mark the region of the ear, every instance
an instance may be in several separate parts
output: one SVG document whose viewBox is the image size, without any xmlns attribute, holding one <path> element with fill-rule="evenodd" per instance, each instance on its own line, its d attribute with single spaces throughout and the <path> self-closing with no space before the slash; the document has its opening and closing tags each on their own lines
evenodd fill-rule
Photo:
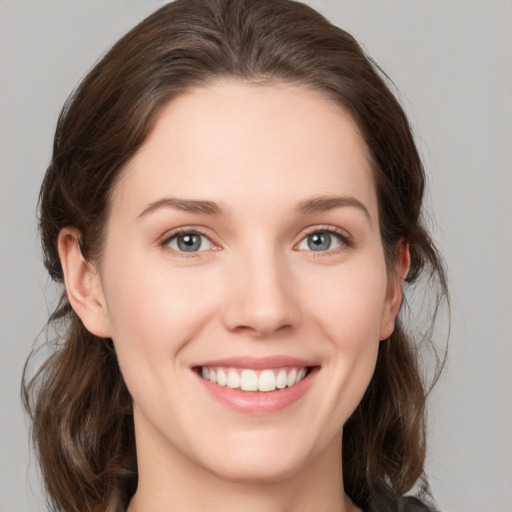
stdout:
<svg viewBox="0 0 512 512">
<path fill-rule="evenodd" d="M 402 289 L 403 283 L 407 275 L 410 265 L 410 255 L 408 242 L 403 238 L 398 244 L 395 254 L 395 260 L 393 266 L 394 272 L 390 276 L 385 304 L 381 322 L 379 337 L 380 341 L 386 339 L 393 333 L 396 320 L 402 304 L 403 294 Z"/>
<path fill-rule="evenodd" d="M 60 231 L 58 239 L 58 250 L 64 276 L 64 282 L 69 302 L 75 312 L 80 318 L 88 331 L 99 337 L 110 337 L 110 327 L 108 319 L 107 308 L 99 273 L 93 264 L 85 260 L 81 252 L 79 242 L 81 235 L 77 229 L 65 227 Z"/>
</svg>

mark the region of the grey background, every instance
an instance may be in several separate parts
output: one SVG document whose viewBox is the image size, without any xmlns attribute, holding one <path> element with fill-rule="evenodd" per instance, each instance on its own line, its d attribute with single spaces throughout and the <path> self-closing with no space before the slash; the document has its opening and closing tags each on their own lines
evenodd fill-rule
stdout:
<svg viewBox="0 0 512 512">
<path fill-rule="evenodd" d="M 395 81 L 414 126 L 430 177 L 429 208 L 438 220 L 434 232 L 448 263 L 453 302 L 452 330 L 448 363 L 431 401 L 428 471 L 437 502 L 444 512 L 512 512 L 512 156 L 512 2 L 508 0 L 402 0 L 371 2 L 367 0 L 313 0 L 308 2 L 355 36 Z M 145 0 L 0 0 L 0 369 L 0 512 L 34 512 L 44 509 L 36 470 L 29 463 L 26 422 L 19 404 L 19 383 L 23 362 L 46 319 L 55 291 L 47 280 L 40 261 L 35 216 L 38 189 L 50 156 L 53 132 L 60 107 L 78 80 L 83 76 L 99 55 L 130 27 L 164 2 Z"/>
</svg>

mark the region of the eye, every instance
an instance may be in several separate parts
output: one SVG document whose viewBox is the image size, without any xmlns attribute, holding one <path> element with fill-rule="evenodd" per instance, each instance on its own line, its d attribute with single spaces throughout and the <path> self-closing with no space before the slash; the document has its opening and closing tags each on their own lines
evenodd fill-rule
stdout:
<svg viewBox="0 0 512 512">
<path fill-rule="evenodd" d="M 204 235 L 193 232 L 182 232 L 173 235 L 165 241 L 163 245 L 167 246 L 176 251 L 181 252 L 190 253 L 203 251 L 211 249 L 213 245 L 210 239 Z"/>
<path fill-rule="evenodd" d="M 347 242 L 343 236 L 336 232 L 331 230 L 319 230 L 309 234 L 299 243 L 297 247 L 299 250 L 303 250 L 319 252 L 323 252 L 336 249 L 343 245 L 347 245 Z"/>
</svg>

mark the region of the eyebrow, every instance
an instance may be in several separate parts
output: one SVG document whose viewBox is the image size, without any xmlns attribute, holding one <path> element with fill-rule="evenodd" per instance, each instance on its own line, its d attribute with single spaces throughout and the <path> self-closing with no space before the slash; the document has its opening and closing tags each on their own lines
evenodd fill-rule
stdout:
<svg viewBox="0 0 512 512">
<path fill-rule="evenodd" d="M 159 209 L 173 209 L 186 212 L 202 214 L 219 215 L 223 214 L 223 210 L 217 203 L 206 200 L 181 199 L 178 198 L 162 198 L 151 203 L 139 214 L 137 218 L 141 218 Z"/>
<path fill-rule="evenodd" d="M 368 220 L 372 220 L 369 211 L 363 203 L 354 197 L 348 196 L 326 196 L 322 195 L 320 196 L 316 196 L 299 202 L 295 210 L 297 213 L 304 214 L 326 211 L 341 207 L 355 207 L 364 213 Z"/>
<path fill-rule="evenodd" d="M 225 211 L 219 204 L 208 200 L 181 199 L 168 197 L 157 200 L 149 204 L 137 217 L 139 219 L 151 213 L 161 209 L 172 209 L 191 213 L 215 215 L 224 215 Z M 345 207 L 355 207 L 364 213 L 368 220 L 372 220 L 368 210 L 362 202 L 355 198 L 350 196 L 330 196 L 322 195 L 312 197 L 299 202 L 293 211 L 299 214 L 305 214 L 328 211 L 336 208 Z"/>
</svg>

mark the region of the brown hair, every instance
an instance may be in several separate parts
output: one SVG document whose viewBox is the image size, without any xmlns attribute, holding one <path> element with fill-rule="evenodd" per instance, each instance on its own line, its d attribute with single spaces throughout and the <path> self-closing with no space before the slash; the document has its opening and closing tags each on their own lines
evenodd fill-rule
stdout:
<svg viewBox="0 0 512 512">
<path fill-rule="evenodd" d="M 424 170 L 405 114 L 387 85 L 388 79 L 362 50 L 354 38 L 305 5 L 288 0 L 178 0 L 159 9 L 124 36 L 89 73 L 64 106 L 57 125 L 52 158 L 40 193 L 40 227 L 46 267 L 54 280 L 62 283 L 63 275 L 57 249 L 57 236 L 64 226 L 74 226 L 80 231 L 83 256 L 93 261 L 100 258 L 111 193 L 125 164 L 143 143 L 161 106 L 187 89 L 225 77 L 259 83 L 281 81 L 305 85 L 330 97 L 349 111 L 357 123 L 373 158 L 382 241 L 389 269 L 400 240 L 408 240 L 412 262 L 406 282 L 413 285 L 423 276 L 436 281 L 435 310 L 447 294 L 443 264 L 423 225 L 420 216 L 425 183 Z M 33 437 L 51 503 L 57 511 L 124 511 L 136 482 L 136 459 L 131 400 L 118 366 L 111 339 L 99 339 L 87 331 L 70 306 L 64 291 L 60 302 L 48 323 L 63 326 L 64 334 L 56 341 L 51 355 L 30 380 L 25 369 L 23 399 L 33 421 Z M 345 490 L 356 504 L 368 511 L 396 503 L 424 474 L 426 388 L 422 381 L 415 337 L 406 333 L 399 319 L 390 338 L 381 342 L 375 374 L 361 403 L 343 428 L 343 473 Z M 431 330 L 423 338 L 429 343 Z"/>
</svg>

